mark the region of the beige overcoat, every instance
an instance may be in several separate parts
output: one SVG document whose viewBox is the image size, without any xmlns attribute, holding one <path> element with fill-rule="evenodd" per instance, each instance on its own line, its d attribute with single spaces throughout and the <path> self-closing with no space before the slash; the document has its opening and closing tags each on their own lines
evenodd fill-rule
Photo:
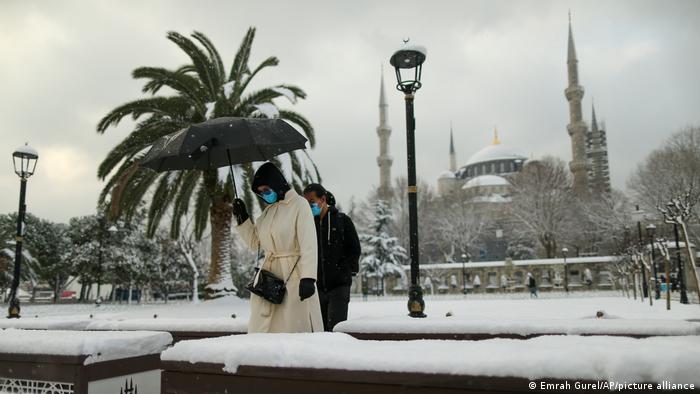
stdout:
<svg viewBox="0 0 700 394">
<path fill-rule="evenodd" d="M 299 295 L 299 283 L 301 278 L 317 279 L 317 235 L 312 213 L 308 201 L 291 189 L 285 193 L 283 200 L 267 206 L 256 220 L 254 226 L 250 219 L 236 227 L 239 234 L 252 250 L 264 252 L 265 258 L 262 267 L 284 280 L 289 276 L 294 264 L 299 260 L 287 284 L 287 290 L 283 303 L 275 305 L 256 295 L 251 294 L 251 312 L 248 328 L 248 333 L 286 333 L 323 331 L 322 319 L 319 300 L 317 292 L 311 297 L 301 302 Z"/>
</svg>

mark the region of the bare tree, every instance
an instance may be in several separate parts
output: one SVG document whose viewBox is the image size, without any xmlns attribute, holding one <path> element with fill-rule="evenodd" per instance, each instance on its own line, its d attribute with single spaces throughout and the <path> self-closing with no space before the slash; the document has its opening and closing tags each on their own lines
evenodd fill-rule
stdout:
<svg viewBox="0 0 700 394">
<path fill-rule="evenodd" d="M 686 193 L 690 185 L 700 185 L 700 127 L 695 126 L 686 128 L 674 134 L 667 139 L 663 146 L 650 153 L 644 161 L 640 163 L 628 181 L 628 187 L 634 194 L 635 200 L 639 201 L 647 212 L 654 211 L 657 206 Z M 696 201 L 700 196 L 700 188 L 696 188 L 692 196 Z"/>
<path fill-rule="evenodd" d="M 571 181 L 570 174 L 563 161 L 553 157 L 546 157 L 539 161 L 531 162 L 524 167 L 522 171 L 512 178 L 513 190 L 511 209 L 512 215 L 517 218 L 525 235 L 537 240 L 543 248 L 547 258 L 553 258 L 556 254 L 559 237 L 563 236 L 569 224 L 570 211 L 575 200 L 570 190 Z"/>
</svg>

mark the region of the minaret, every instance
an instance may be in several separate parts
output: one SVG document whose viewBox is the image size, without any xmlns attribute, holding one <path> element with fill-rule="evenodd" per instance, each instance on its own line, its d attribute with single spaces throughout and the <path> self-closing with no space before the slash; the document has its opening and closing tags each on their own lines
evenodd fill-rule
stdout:
<svg viewBox="0 0 700 394">
<path fill-rule="evenodd" d="M 567 126 L 567 130 L 571 138 L 572 146 L 572 160 L 569 164 L 569 168 L 573 175 L 573 190 L 575 194 L 582 197 L 588 195 L 588 174 L 586 156 L 586 138 L 587 128 L 582 118 L 582 112 L 581 101 L 584 94 L 584 89 L 579 84 L 577 60 L 571 25 L 571 16 L 569 12 L 568 52 L 567 57 L 568 79 L 568 86 L 565 90 L 565 94 L 566 98 L 569 103 L 569 113 L 570 121 Z"/>
<path fill-rule="evenodd" d="M 389 153 L 389 140 L 391 133 L 391 128 L 388 124 L 388 105 L 386 101 L 383 74 L 383 68 L 382 71 L 380 87 L 379 110 L 379 125 L 376 130 L 380 141 L 380 152 L 377 161 L 380 171 L 378 194 L 379 199 L 389 200 L 391 196 L 391 167 L 393 160 Z"/>
<path fill-rule="evenodd" d="M 452 173 L 457 171 L 457 165 L 456 154 L 454 146 L 453 134 L 452 123 L 450 126 L 450 147 L 449 151 L 450 161 L 449 169 Z"/>
<path fill-rule="evenodd" d="M 586 155 L 590 166 L 589 171 L 589 178 L 591 191 L 594 196 L 601 196 L 608 195 L 611 190 L 609 174 L 608 154 L 607 149 L 606 132 L 603 126 L 599 129 L 594 106 L 592 103 L 591 131 L 587 134 L 587 150 Z"/>
</svg>

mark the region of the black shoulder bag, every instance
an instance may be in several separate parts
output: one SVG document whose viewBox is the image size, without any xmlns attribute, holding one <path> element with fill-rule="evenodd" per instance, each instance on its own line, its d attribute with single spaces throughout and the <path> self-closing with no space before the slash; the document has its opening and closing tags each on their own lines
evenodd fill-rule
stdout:
<svg viewBox="0 0 700 394">
<path fill-rule="evenodd" d="M 281 279 L 271 272 L 256 266 L 252 280 L 244 287 L 250 292 L 274 304 L 280 304 L 283 302 L 286 291 L 286 286 L 300 259 L 297 260 L 285 281 Z M 260 253 L 258 248 L 257 258 L 259 259 Z"/>
</svg>

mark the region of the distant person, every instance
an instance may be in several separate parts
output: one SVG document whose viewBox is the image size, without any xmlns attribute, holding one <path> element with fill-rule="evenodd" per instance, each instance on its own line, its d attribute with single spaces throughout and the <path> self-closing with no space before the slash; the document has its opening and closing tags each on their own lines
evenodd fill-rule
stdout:
<svg viewBox="0 0 700 394">
<path fill-rule="evenodd" d="M 262 165 L 255 173 L 252 184 L 252 191 L 267 204 L 263 211 L 254 224 L 250 219 L 245 203 L 240 199 L 235 199 L 233 203 L 233 212 L 238 223 L 237 230 L 252 251 L 264 251 L 265 259 L 260 268 L 269 271 L 279 279 L 287 280 L 286 293 L 281 304 L 274 304 L 255 294 L 251 294 L 251 313 L 248 325 L 248 333 L 286 333 L 323 331 L 323 326 L 318 295 L 316 293 L 317 263 L 317 243 L 313 217 L 307 201 L 296 193 L 289 185 L 280 170 L 273 164 L 268 162 Z"/>
<path fill-rule="evenodd" d="M 528 272 L 527 275 L 527 286 L 530 292 L 530 298 L 538 298 L 537 291 L 536 281 L 532 274 Z"/>
<path fill-rule="evenodd" d="M 347 320 L 348 306 L 350 299 L 350 290 L 352 283 L 352 277 L 358 273 L 361 250 L 359 238 L 351 218 L 337 209 L 334 196 L 320 184 L 310 184 L 304 190 L 304 196 L 310 204 L 316 227 L 318 247 L 318 277 L 317 284 L 324 327 L 325 331 L 332 331 L 334 326 L 338 323 Z"/>
</svg>

